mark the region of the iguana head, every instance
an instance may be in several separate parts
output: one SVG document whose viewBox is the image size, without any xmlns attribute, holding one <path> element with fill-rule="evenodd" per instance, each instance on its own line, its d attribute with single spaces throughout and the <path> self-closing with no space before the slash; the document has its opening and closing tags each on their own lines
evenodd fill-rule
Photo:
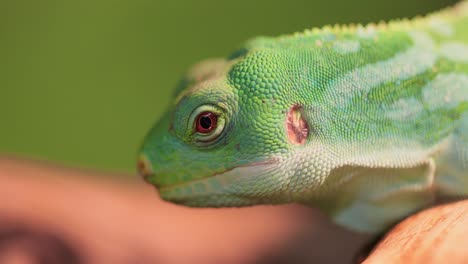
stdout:
<svg viewBox="0 0 468 264">
<path fill-rule="evenodd" d="M 354 72 L 369 64 L 390 60 L 401 50 L 406 50 L 415 42 L 423 47 L 428 46 L 424 37 L 413 38 L 404 32 L 388 34 L 378 34 L 375 30 L 360 28 L 363 37 L 356 39 L 357 28 L 343 30 L 327 28 L 294 35 L 275 38 L 264 37 L 256 38 L 246 43 L 245 47 L 226 59 L 217 59 L 206 61 L 194 66 L 183 79 L 167 113 L 149 133 L 143 146 L 139 165 L 141 173 L 147 181 L 155 185 L 164 199 L 193 206 L 238 206 L 264 203 L 307 202 L 312 199 L 321 199 L 331 192 L 330 184 L 336 183 L 331 176 L 341 164 L 342 158 L 349 156 L 346 147 L 355 141 L 378 135 L 364 132 L 374 130 L 369 122 L 361 122 L 363 113 L 353 106 L 352 102 L 360 103 L 362 92 L 361 84 L 372 85 L 358 79 L 379 73 L 373 70 Z M 381 109 L 380 100 L 371 101 L 381 95 L 369 93 L 366 103 L 370 109 Z"/>
<path fill-rule="evenodd" d="M 290 201 L 287 189 L 290 175 L 285 165 L 292 150 L 304 144 L 308 135 L 307 123 L 303 117 L 301 108 L 286 91 L 290 89 L 280 89 L 281 82 L 277 77 L 277 65 L 272 64 L 273 60 L 268 60 L 272 54 L 264 54 L 260 51 L 252 55 L 239 54 L 230 59 L 216 59 L 202 62 L 194 66 L 183 79 L 171 106 L 164 116 L 149 133 L 143 145 L 138 165 L 140 172 L 148 182 L 157 187 L 163 199 L 192 206 L 237 206 Z"/>
</svg>

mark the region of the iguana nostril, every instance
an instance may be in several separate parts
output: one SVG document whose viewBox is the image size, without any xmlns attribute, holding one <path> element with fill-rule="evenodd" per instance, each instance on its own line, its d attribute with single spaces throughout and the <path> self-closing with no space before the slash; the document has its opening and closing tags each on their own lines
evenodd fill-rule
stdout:
<svg viewBox="0 0 468 264">
<path fill-rule="evenodd" d="M 144 178 L 143 179 L 147 180 L 147 178 L 153 174 L 153 172 L 152 167 L 149 161 L 145 155 L 140 155 L 140 156 L 137 162 L 137 169 L 140 176 Z"/>
</svg>

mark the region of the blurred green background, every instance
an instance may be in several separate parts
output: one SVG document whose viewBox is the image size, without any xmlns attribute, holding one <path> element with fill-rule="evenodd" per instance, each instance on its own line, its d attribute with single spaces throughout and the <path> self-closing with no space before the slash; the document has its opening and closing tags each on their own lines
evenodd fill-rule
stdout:
<svg viewBox="0 0 468 264">
<path fill-rule="evenodd" d="M 320 0 L 259 0 L 211 1 L 149 0 L 83 0 L 77 1 L 57 0 L 0 0 L 0 154 L 11 154 L 55 161 L 75 166 L 133 172 L 136 153 L 143 136 L 164 110 L 169 101 L 171 92 L 183 72 L 193 63 L 204 58 L 227 55 L 241 45 L 243 41 L 257 35 L 275 35 L 289 33 L 324 24 L 359 22 L 364 23 L 400 17 L 411 17 L 438 9 L 457 2 L 453 0 L 400 0 L 386 1 L 364 0 L 354 1 Z"/>
</svg>

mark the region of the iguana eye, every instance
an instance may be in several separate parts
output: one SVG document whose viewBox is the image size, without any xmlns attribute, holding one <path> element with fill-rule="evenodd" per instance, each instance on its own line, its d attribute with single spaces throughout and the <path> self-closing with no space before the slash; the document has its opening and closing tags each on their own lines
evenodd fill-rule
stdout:
<svg viewBox="0 0 468 264">
<path fill-rule="evenodd" d="M 213 144 L 217 141 L 224 130 L 226 123 L 226 119 L 225 111 L 221 108 L 217 106 L 211 105 L 203 105 L 194 110 L 191 116 L 190 121 L 192 125 L 192 132 L 194 143 L 200 146 L 207 146 Z"/>
<path fill-rule="evenodd" d="M 198 116 L 196 120 L 196 129 L 198 133 L 204 134 L 208 134 L 212 132 L 217 126 L 217 119 L 218 119 L 215 113 L 211 112 L 203 112 L 198 115 Z"/>
</svg>

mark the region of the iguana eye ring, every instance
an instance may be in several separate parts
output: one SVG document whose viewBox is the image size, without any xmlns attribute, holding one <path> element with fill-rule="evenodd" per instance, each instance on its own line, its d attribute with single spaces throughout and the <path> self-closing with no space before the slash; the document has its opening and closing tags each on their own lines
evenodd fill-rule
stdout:
<svg viewBox="0 0 468 264">
<path fill-rule="evenodd" d="M 217 106 L 213 105 L 202 105 L 197 108 L 192 112 L 190 120 L 190 124 L 192 124 L 192 138 L 195 144 L 199 146 L 206 146 L 214 144 L 220 137 L 225 128 L 226 122 L 226 118 L 225 111 L 221 108 Z"/>
<path fill-rule="evenodd" d="M 215 130 L 217 126 L 217 122 L 218 118 L 216 114 L 215 113 L 206 111 L 207 112 L 204 112 L 200 113 L 196 119 L 196 129 L 198 133 L 204 134 L 208 134 Z"/>
</svg>

